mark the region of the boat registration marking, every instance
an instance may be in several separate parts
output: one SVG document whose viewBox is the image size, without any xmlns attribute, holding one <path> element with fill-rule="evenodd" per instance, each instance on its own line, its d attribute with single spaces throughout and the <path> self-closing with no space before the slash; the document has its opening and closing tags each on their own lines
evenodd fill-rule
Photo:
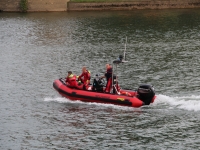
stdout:
<svg viewBox="0 0 200 150">
<path fill-rule="evenodd" d="M 124 101 L 126 99 L 122 98 L 117 98 L 117 100 Z"/>
</svg>

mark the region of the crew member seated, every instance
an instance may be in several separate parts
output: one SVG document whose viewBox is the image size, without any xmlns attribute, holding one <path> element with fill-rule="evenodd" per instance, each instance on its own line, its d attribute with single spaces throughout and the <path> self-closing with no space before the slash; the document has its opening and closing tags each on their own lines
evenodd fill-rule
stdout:
<svg viewBox="0 0 200 150">
<path fill-rule="evenodd" d="M 103 92 L 103 88 L 104 84 L 101 79 L 101 77 L 100 79 L 98 74 L 96 74 L 96 76 L 93 81 L 92 90 L 92 91 L 99 92 Z"/>
<path fill-rule="evenodd" d="M 77 88 L 76 74 L 75 76 L 74 74 L 73 76 L 72 71 L 68 71 L 68 74 L 66 78 L 66 82 L 67 86 L 68 86 L 72 88 Z"/>
<path fill-rule="evenodd" d="M 113 79 L 113 93 L 116 94 L 121 95 L 130 96 L 131 97 L 132 96 L 129 92 L 125 91 L 121 91 L 121 89 L 117 80 L 116 76 L 114 74 Z"/>
<path fill-rule="evenodd" d="M 90 82 L 90 77 L 91 79 L 90 75 L 90 71 L 87 70 L 86 67 L 83 67 L 82 69 L 82 73 L 78 78 L 78 79 L 82 84 L 83 82 L 83 89 L 87 90 L 89 86 Z"/>
</svg>

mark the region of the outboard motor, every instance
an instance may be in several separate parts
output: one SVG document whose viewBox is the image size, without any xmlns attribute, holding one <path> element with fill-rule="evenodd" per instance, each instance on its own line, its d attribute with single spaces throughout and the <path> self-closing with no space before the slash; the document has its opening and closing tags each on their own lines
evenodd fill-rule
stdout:
<svg viewBox="0 0 200 150">
<path fill-rule="evenodd" d="M 137 97 L 144 102 L 145 105 L 149 105 L 150 104 L 152 100 L 155 95 L 155 93 L 154 89 L 152 85 L 140 85 L 138 89 L 137 88 L 137 92 L 138 96 Z"/>
</svg>

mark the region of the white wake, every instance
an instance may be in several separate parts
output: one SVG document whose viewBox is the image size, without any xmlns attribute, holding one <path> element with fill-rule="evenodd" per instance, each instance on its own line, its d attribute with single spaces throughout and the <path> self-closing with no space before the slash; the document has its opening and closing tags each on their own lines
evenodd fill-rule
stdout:
<svg viewBox="0 0 200 150">
<path fill-rule="evenodd" d="M 173 109 L 182 109 L 190 111 L 200 111 L 200 96 L 193 96 L 195 95 L 189 96 L 175 97 L 171 97 L 164 95 L 157 95 L 157 96 L 153 104 L 150 104 L 151 109 L 153 109 L 155 107 L 161 107 L 161 110 L 163 105 L 166 107 L 164 108 Z M 67 103 L 76 104 L 93 105 L 103 107 L 107 107 L 112 108 L 124 110 L 130 110 L 141 109 L 139 108 L 135 108 L 120 106 L 111 104 L 95 103 L 96 102 L 92 103 L 88 102 L 86 103 L 78 100 L 76 101 L 67 99 L 67 98 L 60 97 L 50 98 L 52 97 L 48 97 L 43 100 L 47 102 L 52 102 L 52 101 L 60 103 Z"/>
<path fill-rule="evenodd" d="M 90 105 L 97 106 L 103 108 L 103 107 L 107 108 L 111 108 L 123 110 L 128 110 L 132 111 L 132 110 L 136 111 L 141 109 L 139 108 L 128 107 L 122 106 L 111 104 L 98 103 L 92 102 L 84 102 L 77 100 L 70 100 L 66 98 L 62 97 L 60 97 L 52 98 L 48 97 L 43 100 L 47 102 L 51 102 L 54 101 L 52 102 L 64 103 L 77 104 Z"/>
<path fill-rule="evenodd" d="M 169 107 L 181 109 L 192 111 L 200 111 L 200 96 L 191 95 L 191 96 L 174 97 L 170 97 L 165 95 L 158 95 L 154 103 L 154 105 L 159 105 L 164 104 L 169 106 Z"/>
</svg>

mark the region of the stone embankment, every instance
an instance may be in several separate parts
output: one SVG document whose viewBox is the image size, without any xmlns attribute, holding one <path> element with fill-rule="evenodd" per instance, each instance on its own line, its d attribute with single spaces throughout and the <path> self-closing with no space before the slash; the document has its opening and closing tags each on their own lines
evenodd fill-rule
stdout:
<svg viewBox="0 0 200 150">
<path fill-rule="evenodd" d="M 200 8 L 200 0 L 132 0 L 134 1 L 124 2 L 118 2 L 100 3 L 75 3 L 69 2 L 68 6 L 68 10 L 73 11 L 93 10 L 124 10 L 143 9 L 160 9 L 179 8 Z"/>
<path fill-rule="evenodd" d="M 88 3 L 80 3 L 70 2 L 70 0 L 27 0 L 28 2 L 28 12 L 45 11 L 76 11 L 97 10 L 123 10 L 144 9 L 159 9 L 178 8 L 200 8 L 200 0 L 134 0 L 127 2 L 118 2 Z M 20 10 L 19 4 L 21 0 L 0 0 L 0 11 L 15 12 L 21 11 Z"/>
<path fill-rule="evenodd" d="M 47 11 L 67 11 L 67 5 L 69 1 L 70 0 L 28 0 L 28 11 L 30 12 Z M 20 8 L 20 1 L 22 0 L 0 0 L 0 10 L 3 11 L 12 12 L 16 12 L 21 11 Z"/>
</svg>

